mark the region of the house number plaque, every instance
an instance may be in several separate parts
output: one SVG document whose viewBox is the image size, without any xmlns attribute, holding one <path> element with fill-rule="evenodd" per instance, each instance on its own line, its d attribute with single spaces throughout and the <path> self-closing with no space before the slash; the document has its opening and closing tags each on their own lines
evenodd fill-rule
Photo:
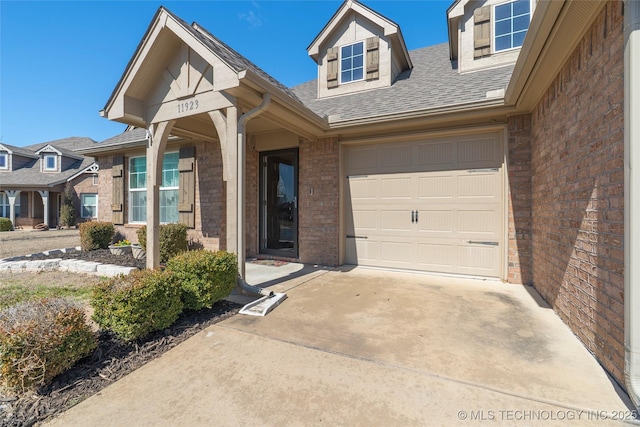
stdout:
<svg viewBox="0 0 640 427">
<path fill-rule="evenodd" d="M 191 99 L 193 100 L 188 100 L 180 102 L 179 102 L 177 106 L 178 110 L 178 114 L 185 113 L 193 110 L 197 110 L 199 107 L 199 103 L 197 99 Z"/>
</svg>

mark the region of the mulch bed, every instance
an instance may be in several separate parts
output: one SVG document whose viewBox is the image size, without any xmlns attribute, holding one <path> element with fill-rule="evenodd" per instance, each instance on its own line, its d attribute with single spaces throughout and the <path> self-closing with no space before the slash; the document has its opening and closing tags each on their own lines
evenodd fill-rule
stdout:
<svg viewBox="0 0 640 427">
<path fill-rule="evenodd" d="M 61 413 L 101 390 L 105 387 L 159 356 L 207 327 L 234 315 L 240 310 L 240 305 L 226 301 L 219 301 L 212 308 L 198 311 L 185 311 L 173 325 L 165 330 L 156 332 L 145 338 L 128 343 L 118 340 L 112 333 L 100 331 L 98 337 L 98 346 L 92 354 L 78 362 L 74 367 L 55 378 L 51 384 L 36 391 L 17 396 L 0 393 L 0 426 L 4 427 L 31 426 Z M 145 260 L 136 260 L 132 255 L 112 255 L 108 249 L 85 252 L 79 251 L 65 254 L 35 255 L 28 258 L 18 256 L 13 259 L 26 259 L 69 258 L 142 268 L 145 268 Z"/>
</svg>

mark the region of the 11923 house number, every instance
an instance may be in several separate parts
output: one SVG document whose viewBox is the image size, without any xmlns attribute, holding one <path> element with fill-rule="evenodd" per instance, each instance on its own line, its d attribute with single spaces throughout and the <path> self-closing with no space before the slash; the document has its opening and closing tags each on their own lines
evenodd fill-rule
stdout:
<svg viewBox="0 0 640 427">
<path fill-rule="evenodd" d="M 190 100 L 178 103 L 177 105 L 178 111 L 179 114 L 189 112 L 187 111 L 197 110 L 199 106 L 198 99 L 193 99 L 195 100 Z"/>
</svg>

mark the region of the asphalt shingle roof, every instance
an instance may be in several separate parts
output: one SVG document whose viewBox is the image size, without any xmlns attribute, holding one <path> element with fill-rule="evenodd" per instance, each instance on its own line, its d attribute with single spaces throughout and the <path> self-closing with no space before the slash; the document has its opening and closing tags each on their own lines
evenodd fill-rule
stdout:
<svg viewBox="0 0 640 427">
<path fill-rule="evenodd" d="M 83 137 L 70 137 L 68 138 L 60 139 L 52 141 L 41 143 L 34 144 L 24 147 L 26 149 L 31 150 L 35 152 L 47 145 L 51 145 L 60 151 L 64 153 L 64 150 L 68 150 L 70 152 L 74 152 L 77 150 L 91 147 L 98 143 L 91 138 Z"/>
<path fill-rule="evenodd" d="M 146 129 L 142 128 L 134 128 L 132 129 L 128 129 L 121 133 L 117 135 L 103 141 L 99 143 L 100 147 L 127 143 L 145 140 L 147 137 L 147 133 Z"/>
<path fill-rule="evenodd" d="M 14 153 L 23 155 L 27 154 L 31 157 L 35 157 L 23 166 L 10 172 L 4 172 L 0 173 L 0 188 L 37 187 L 50 187 L 64 182 L 71 177 L 94 163 L 93 159 L 89 157 L 85 157 L 75 152 L 77 150 L 94 146 L 97 142 L 89 138 L 83 137 L 71 137 L 53 141 L 35 144 L 20 148 L 2 144 L 11 149 Z M 39 156 L 34 153 L 47 145 L 51 145 L 66 157 L 74 159 L 81 157 L 70 166 L 62 172 L 40 172 Z"/>
<path fill-rule="evenodd" d="M 506 89 L 513 70 L 513 65 L 461 74 L 453 68 L 449 59 L 448 43 L 412 50 L 410 54 L 415 68 L 401 74 L 390 87 L 321 99 L 317 99 L 317 80 L 304 83 L 291 89 L 303 103 L 318 115 L 340 115 L 337 121 L 380 116 L 391 114 L 449 106 L 484 100 L 488 91 Z"/>
<path fill-rule="evenodd" d="M 48 172 L 50 173 L 41 172 L 39 166 L 39 160 L 33 160 L 23 167 L 9 172 L 4 172 L 0 174 L 0 188 L 6 188 L 14 186 L 19 187 L 31 186 L 36 187 L 43 187 L 52 186 L 64 182 L 69 178 L 87 167 L 93 163 L 93 159 L 86 157 L 81 160 L 76 161 L 73 165 L 62 172 L 58 173 Z"/>
</svg>

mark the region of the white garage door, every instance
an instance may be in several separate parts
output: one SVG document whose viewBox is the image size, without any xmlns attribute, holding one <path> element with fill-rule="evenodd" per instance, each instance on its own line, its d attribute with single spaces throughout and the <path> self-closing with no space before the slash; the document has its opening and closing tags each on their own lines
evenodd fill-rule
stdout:
<svg viewBox="0 0 640 427">
<path fill-rule="evenodd" d="M 497 134 L 469 137 L 461 137 L 405 143 L 396 143 L 349 147 L 346 151 L 347 184 L 346 189 L 346 263 L 351 264 L 419 270 L 447 273 L 499 277 L 503 250 L 503 185 L 502 148 Z"/>
</svg>

